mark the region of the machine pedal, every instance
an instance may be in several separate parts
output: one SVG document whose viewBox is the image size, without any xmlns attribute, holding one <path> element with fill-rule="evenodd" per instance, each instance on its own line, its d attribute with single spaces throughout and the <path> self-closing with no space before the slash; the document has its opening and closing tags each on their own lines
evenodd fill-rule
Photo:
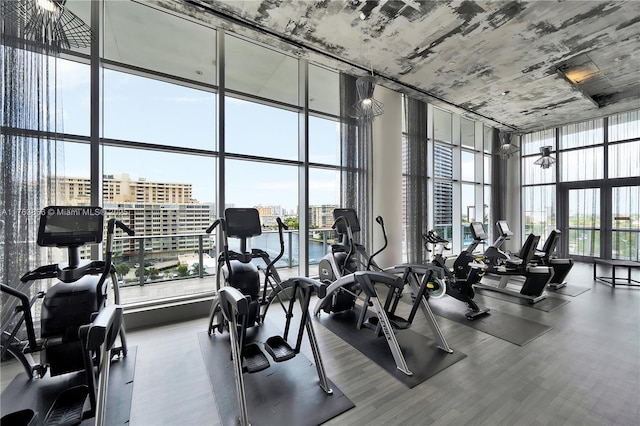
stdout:
<svg viewBox="0 0 640 426">
<path fill-rule="evenodd" d="M 265 348 L 272 357 L 276 362 L 280 362 L 288 360 L 292 358 L 296 355 L 294 351 L 286 341 L 280 336 L 271 336 L 265 343 Z"/>
<path fill-rule="evenodd" d="M 48 412 L 43 425 L 48 426 L 63 426 L 79 424 L 82 421 L 85 403 L 89 392 L 87 386 L 81 385 L 66 390 L 57 397 L 53 405 Z"/>
<path fill-rule="evenodd" d="M 270 364 L 268 360 L 257 344 L 249 344 L 244 346 L 242 350 L 243 370 L 249 373 L 254 373 L 268 368 Z"/>
</svg>

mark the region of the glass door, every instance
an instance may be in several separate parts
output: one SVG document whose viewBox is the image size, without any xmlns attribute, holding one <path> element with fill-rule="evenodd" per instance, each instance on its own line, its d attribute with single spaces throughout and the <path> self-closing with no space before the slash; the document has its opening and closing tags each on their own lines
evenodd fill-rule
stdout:
<svg viewBox="0 0 640 426">
<path fill-rule="evenodd" d="M 612 234 L 611 253 L 613 259 L 630 260 L 635 261 L 639 261 L 640 243 L 640 186 L 623 186 L 612 188 L 611 223 Z"/>
<path fill-rule="evenodd" d="M 600 188 L 581 188 L 577 189 L 568 189 L 568 219 L 568 230 L 567 235 L 568 241 L 568 254 L 572 257 L 600 257 L 601 253 L 601 215 Z"/>
</svg>

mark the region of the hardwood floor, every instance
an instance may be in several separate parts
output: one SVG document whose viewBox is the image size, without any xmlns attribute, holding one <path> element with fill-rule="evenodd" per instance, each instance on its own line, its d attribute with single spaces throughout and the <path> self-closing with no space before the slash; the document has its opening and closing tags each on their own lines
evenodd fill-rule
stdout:
<svg viewBox="0 0 640 426">
<path fill-rule="evenodd" d="M 615 288 L 593 281 L 591 264 L 576 264 L 569 276 L 568 283 L 591 289 L 576 297 L 553 295 L 571 302 L 551 312 L 546 312 L 488 297 L 482 297 L 482 305 L 509 314 L 552 326 L 552 330 L 522 347 L 515 345 L 441 317 L 436 317 L 450 346 L 467 354 L 466 358 L 412 389 L 406 387 L 339 338 L 318 325 L 316 329 L 328 376 L 357 406 L 330 421 L 328 425 L 498 425 L 639 425 L 640 419 L 640 289 L 621 286 Z M 206 330 L 206 318 L 129 332 L 129 345 L 138 345 L 138 350 L 131 416 L 131 425 L 218 425 L 219 419 L 197 340 L 197 333 Z M 19 369 L 14 363 L 2 363 L 2 388 Z M 418 315 L 413 326 L 414 330 L 431 337 L 426 321 Z M 307 347 L 305 356 L 312 359 Z"/>
</svg>

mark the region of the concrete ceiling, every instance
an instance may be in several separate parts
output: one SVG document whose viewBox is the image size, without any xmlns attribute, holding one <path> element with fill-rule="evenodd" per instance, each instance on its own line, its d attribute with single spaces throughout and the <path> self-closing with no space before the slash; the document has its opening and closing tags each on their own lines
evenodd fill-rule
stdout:
<svg viewBox="0 0 640 426">
<path fill-rule="evenodd" d="M 241 1 L 237 0 L 183 0 L 179 2 L 164 0 L 142 0 L 224 28 L 228 28 L 267 43 L 276 42 L 278 48 L 293 50 L 296 54 L 341 70 L 362 75 L 372 68 L 382 85 L 452 109 L 495 126 L 522 132 L 599 117 L 640 107 L 640 1 L 484 1 L 332 0 L 301 1 L 285 0 Z"/>
</svg>

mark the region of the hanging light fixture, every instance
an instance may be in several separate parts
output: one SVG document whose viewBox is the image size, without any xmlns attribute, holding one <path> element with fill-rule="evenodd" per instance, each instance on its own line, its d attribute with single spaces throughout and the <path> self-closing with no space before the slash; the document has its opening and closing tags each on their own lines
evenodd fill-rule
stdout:
<svg viewBox="0 0 640 426">
<path fill-rule="evenodd" d="M 497 152 L 498 155 L 503 158 L 510 158 L 514 154 L 519 151 L 519 147 L 512 142 L 513 133 L 500 131 L 499 134 L 500 146 Z"/>
<path fill-rule="evenodd" d="M 2 11 L 5 20 L 9 19 L 17 21 L 19 29 L 23 32 L 18 35 L 27 40 L 53 47 L 58 50 L 64 49 L 89 47 L 93 39 L 91 28 L 81 19 L 65 8 L 66 0 L 18 0 L 6 1 L 2 0 Z"/>
<path fill-rule="evenodd" d="M 376 83 L 376 79 L 373 75 L 356 78 L 356 83 L 358 101 L 349 108 L 349 116 L 365 122 L 369 122 L 373 121 L 375 117 L 383 114 L 383 103 L 373 98 L 373 95 Z"/>
<path fill-rule="evenodd" d="M 541 157 L 534 162 L 535 165 L 539 165 L 542 169 L 546 169 L 550 168 L 552 164 L 556 163 L 556 159 L 550 156 L 552 146 L 544 146 L 540 148 Z"/>
</svg>

